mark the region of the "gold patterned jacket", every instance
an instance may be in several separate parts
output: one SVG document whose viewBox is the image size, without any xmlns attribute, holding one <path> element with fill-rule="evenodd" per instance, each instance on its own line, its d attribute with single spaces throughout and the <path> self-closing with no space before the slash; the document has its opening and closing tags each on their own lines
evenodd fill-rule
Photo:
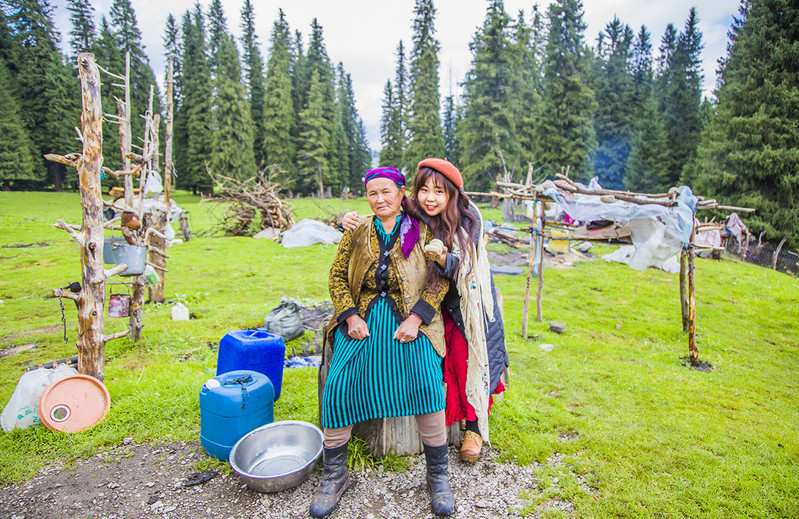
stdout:
<svg viewBox="0 0 799 519">
<path fill-rule="evenodd" d="M 419 329 L 429 340 L 439 355 L 443 357 L 445 353 L 444 330 L 440 307 L 449 286 L 449 281 L 443 278 L 434 286 L 429 286 L 425 280 L 428 261 L 423 250 L 424 246 L 432 240 L 432 235 L 425 224 L 419 222 L 420 230 L 419 239 L 407 260 L 401 249 L 400 239 L 395 237 L 389 244 L 389 248 L 381 247 L 373 221 L 374 216 L 363 218 L 359 226 L 351 231 L 345 231 L 332 265 L 329 278 L 329 289 L 335 312 L 328 328 L 328 339 L 331 345 L 334 331 L 348 317 L 356 313 L 365 319 L 371 304 L 378 298 L 384 297 L 390 306 L 400 314 L 403 320 L 413 313 L 420 317 L 423 322 Z"/>
</svg>

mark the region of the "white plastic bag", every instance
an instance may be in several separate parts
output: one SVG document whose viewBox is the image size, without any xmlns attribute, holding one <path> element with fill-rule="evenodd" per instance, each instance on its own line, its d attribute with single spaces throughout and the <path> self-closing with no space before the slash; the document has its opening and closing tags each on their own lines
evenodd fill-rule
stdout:
<svg viewBox="0 0 799 519">
<path fill-rule="evenodd" d="M 312 245 L 317 243 L 334 244 L 339 243 L 342 236 L 342 233 L 336 229 L 322 222 L 311 219 L 304 219 L 294 225 L 289 229 L 282 233 L 282 246 L 286 248 L 303 247 Z"/>
<path fill-rule="evenodd" d="M 24 429 L 32 425 L 41 423 L 38 411 L 39 399 L 45 390 L 51 383 L 71 375 L 77 374 L 77 370 L 67 364 L 62 364 L 53 369 L 40 368 L 26 373 L 21 376 L 11 398 L 0 416 L 0 424 L 6 433 L 15 428 Z"/>
<path fill-rule="evenodd" d="M 163 188 L 160 175 L 155 171 L 150 171 L 145 181 L 144 189 L 144 193 L 145 197 L 150 198 L 154 198 L 163 191 Z"/>
</svg>

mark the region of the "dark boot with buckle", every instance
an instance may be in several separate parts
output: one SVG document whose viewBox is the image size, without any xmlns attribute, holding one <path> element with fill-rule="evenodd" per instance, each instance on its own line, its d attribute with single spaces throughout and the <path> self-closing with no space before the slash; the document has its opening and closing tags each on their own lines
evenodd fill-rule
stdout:
<svg viewBox="0 0 799 519">
<path fill-rule="evenodd" d="M 311 502 L 309 514 L 313 517 L 323 517 L 331 513 L 338 503 L 341 496 L 349 488 L 349 478 L 347 470 L 347 458 L 348 442 L 343 445 L 332 449 L 324 448 L 323 455 L 324 471 L 322 480 Z"/>
<path fill-rule="evenodd" d="M 450 488 L 448 473 L 448 444 L 438 447 L 431 447 L 425 444 L 424 448 L 427 465 L 427 474 L 426 479 L 431 502 L 431 508 L 434 514 L 438 516 L 448 516 L 452 514 L 454 510 L 454 497 Z"/>
</svg>

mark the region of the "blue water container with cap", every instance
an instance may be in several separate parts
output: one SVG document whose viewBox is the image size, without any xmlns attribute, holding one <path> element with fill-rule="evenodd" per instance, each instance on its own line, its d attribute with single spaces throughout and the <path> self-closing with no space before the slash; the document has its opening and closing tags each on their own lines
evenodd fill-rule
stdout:
<svg viewBox="0 0 799 519">
<path fill-rule="evenodd" d="M 256 428 L 274 421 L 274 388 L 268 377 L 256 371 L 246 370 L 236 370 L 219 375 L 207 381 L 200 390 L 199 395 L 201 425 L 200 436 L 201 444 L 208 454 L 220 460 L 228 460 L 229 454 L 236 442 L 243 436 Z"/>
<path fill-rule="evenodd" d="M 236 370 L 252 370 L 266 375 L 273 384 L 275 401 L 279 398 L 281 391 L 286 346 L 282 338 L 264 328 L 258 328 L 251 330 L 238 330 L 227 333 L 221 340 L 219 345 L 217 367 L 217 375 Z"/>
</svg>

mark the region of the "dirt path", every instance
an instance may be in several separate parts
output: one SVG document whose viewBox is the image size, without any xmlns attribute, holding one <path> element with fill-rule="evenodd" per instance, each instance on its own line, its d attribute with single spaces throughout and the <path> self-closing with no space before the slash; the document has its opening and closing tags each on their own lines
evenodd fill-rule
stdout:
<svg viewBox="0 0 799 519">
<path fill-rule="evenodd" d="M 275 494 L 261 494 L 248 489 L 235 474 L 221 474 L 205 482 L 191 486 L 186 485 L 197 480 L 196 463 L 207 456 L 198 444 L 172 443 L 156 446 L 131 444 L 114 447 L 65 469 L 57 463 L 45 468 L 25 484 L 0 489 L 0 517 L 13 518 L 199 518 L 308 518 L 308 505 L 322 473 L 317 470 L 308 481 L 293 489 Z M 450 449 L 451 482 L 456 498 L 456 518 L 471 519 L 517 517 L 527 502 L 520 497 L 520 491 L 535 488 L 540 480 L 536 479 L 537 464 L 523 467 L 510 463 L 497 463 L 489 452 L 475 465 L 457 462 L 457 451 Z M 410 470 L 399 473 L 371 470 L 354 472 L 352 486 L 330 519 L 432 518 L 424 482 L 425 462 L 421 455 L 413 458 Z M 569 512 L 575 510 L 570 503 L 551 501 L 538 506 L 528 517 L 538 517 L 543 510 L 554 507 Z"/>
</svg>

